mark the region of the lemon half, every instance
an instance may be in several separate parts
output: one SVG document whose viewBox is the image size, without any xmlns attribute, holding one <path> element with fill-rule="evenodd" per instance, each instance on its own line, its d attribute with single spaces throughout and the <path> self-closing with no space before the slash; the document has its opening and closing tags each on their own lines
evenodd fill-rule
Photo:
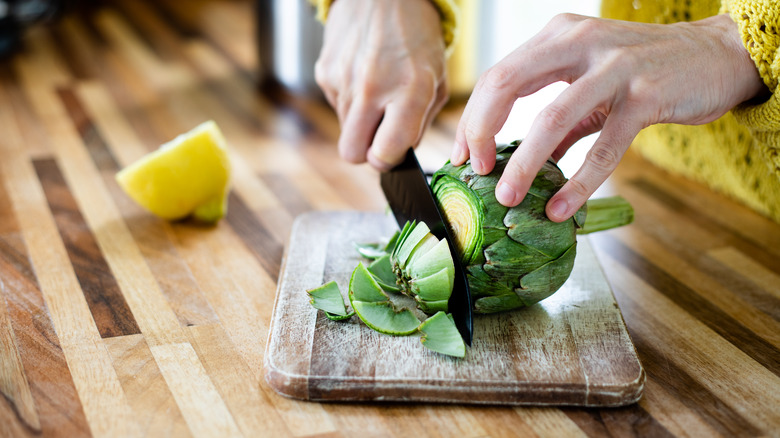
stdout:
<svg viewBox="0 0 780 438">
<path fill-rule="evenodd" d="M 202 222 L 216 222 L 226 214 L 231 170 L 225 138 L 214 121 L 208 121 L 199 125 L 187 133 L 181 134 L 117 173 L 116 180 L 125 192 L 136 202 L 150 212 L 164 219 L 175 220 L 190 216 Z"/>
</svg>

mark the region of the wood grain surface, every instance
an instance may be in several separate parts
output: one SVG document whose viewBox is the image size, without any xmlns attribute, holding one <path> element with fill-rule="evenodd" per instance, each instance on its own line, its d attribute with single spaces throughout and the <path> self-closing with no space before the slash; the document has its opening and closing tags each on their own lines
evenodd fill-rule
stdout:
<svg viewBox="0 0 780 438">
<path fill-rule="evenodd" d="M 250 0 L 95 1 L 51 22 L 28 28 L 19 51 L 0 61 L 0 396 L 0 436 L 26 437 L 139 436 L 399 436 L 747 436 L 779 436 L 780 427 L 780 225 L 693 182 L 662 172 L 629 151 L 599 195 L 622 194 L 636 207 L 636 222 L 630 226 L 593 235 L 590 241 L 614 294 L 647 377 L 643 397 L 636 403 L 620 408 L 514 407 L 408 403 L 319 403 L 296 401 L 279 395 L 263 380 L 263 363 L 283 256 L 295 218 L 308 211 L 340 210 L 381 213 L 385 206 L 375 170 L 341 161 L 336 150 L 339 123 L 327 105 L 273 88 L 257 88 L 253 4 Z M 228 139 L 234 175 L 228 216 L 214 227 L 159 220 L 136 206 L 115 184 L 114 172 L 208 118 L 216 120 Z M 463 103 L 451 102 L 427 133 L 417 151 L 425 168 L 434 169 L 447 157 Z"/>
<path fill-rule="evenodd" d="M 280 276 L 265 359 L 266 382 L 279 393 L 298 399 L 318 401 L 420 401 L 441 403 L 579 406 L 624 406 L 638 401 L 644 388 L 645 376 L 615 299 L 586 236 L 579 236 L 575 266 L 569 279 L 556 293 L 539 304 L 523 310 L 475 317 L 473 342 L 462 359 L 444 356 L 427 350 L 421 345 L 419 336 L 386 336 L 373 331 L 355 317 L 343 322 L 331 321 L 311 306 L 306 291 L 335 280 L 346 302 L 351 273 L 359 263 L 369 263 L 357 253 L 354 245 L 390 237 L 399 227 L 387 213 L 340 212 L 314 212 L 298 216 L 291 233 L 284 269 Z"/>
</svg>

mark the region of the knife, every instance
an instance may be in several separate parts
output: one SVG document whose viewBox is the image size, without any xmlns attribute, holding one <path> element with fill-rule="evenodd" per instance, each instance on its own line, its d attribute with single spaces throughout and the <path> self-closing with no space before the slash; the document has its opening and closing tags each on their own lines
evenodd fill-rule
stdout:
<svg viewBox="0 0 780 438">
<path fill-rule="evenodd" d="M 398 224 L 402 228 L 407 221 L 415 220 L 425 222 L 433 235 L 448 242 L 455 266 L 454 285 L 448 304 L 449 310 L 462 337 L 467 344 L 471 345 L 473 334 L 473 318 L 471 297 L 467 279 L 462 264 L 457 256 L 457 251 L 451 234 L 443 216 L 438 207 L 433 192 L 412 148 L 406 154 L 405 160 L 389 171 L 381 173 L 380 183 L 392 211 Z"/>
</svg>

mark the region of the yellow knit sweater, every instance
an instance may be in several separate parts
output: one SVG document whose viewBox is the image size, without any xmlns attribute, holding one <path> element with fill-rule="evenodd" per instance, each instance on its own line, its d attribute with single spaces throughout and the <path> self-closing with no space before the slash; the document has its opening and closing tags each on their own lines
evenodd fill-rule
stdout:
<svg viewBox="0 0 780 438">
<path fill-rule="evenodd" d="M 728 13 L 737 24 L 743 41 L 771 93 L 770 98 L 760 103 L 744 103 L 714 122 L 699 126 L 688 126 L 669 124 L 651 126 L 640 133 L 631 147 L 660 167 L 706 184 L 713 189 L 736 199 L 780 223 L 780 86 L 780 6 L 777 0 L 667 0 L 602 0 L 602 13 L 603 17 L 634 21 L 662 23 L 698 20 L 720 13 Z M 457 9 L 452 0 L 432 0 L 441 13 L 443 33 L 449 47 L 457 36 Z M 319 15 L 323 19 L 332 0 L 310 0 L 318 5 Z"/>
<path fill-rule="evenodd" d="M 698 20 L 726 11 L 737 24 L 743 40 L 763 79 L 772 94 L 767 101 L 755 104 L 743 104 L 714 122 L 699 126 L 686 126 L 670 124 L 652 126 L 642 131 L 631 146 L 658 166 L 706 184 L 715 190 L 725 194 L 780 222 L 780 107 L 778 81 L 780 77 L 780 8 L 776 0 L 724 0 L 722 5 L 720 0 L 602 0 L 602 15 L 611 18 L 635 21 L 663 23 Z"/>
</svg>

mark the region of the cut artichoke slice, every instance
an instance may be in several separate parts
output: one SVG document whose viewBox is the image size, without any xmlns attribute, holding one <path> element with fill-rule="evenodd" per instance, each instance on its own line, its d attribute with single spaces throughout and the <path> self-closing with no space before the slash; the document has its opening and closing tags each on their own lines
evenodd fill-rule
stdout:
<svg viewBox="0 0 780 438">
<path fill-rule="evenodd" d="M 338 285 L 335 281 L 331 281 L 319 287 L 307 290 L 310 300 L 310 304 L 314 307 L 325 312 L 326 317 L 332 320 L 337 321 L 345 320 L 350 318 L 356 313 L 352 312 L 348 312 Z"/>
<path fill-rule="evenodd" d="M 390 258 L 392 269 L 402 293 L 414 298 L 423 312 L 430 314 L 439 310 L 447 311 L 447 304 L 453 288 L 455 267 L 448 243 L 445 239 L 440 240 L 431 233 L 427 225 L 422 222 L 412 222 L 405 225 L 402 230 L 396 246 Z"/>
<path fill-rule="evenodd" d="M 420 342 L 427 348 L 438 353 L 461 358 L 465 357 L 466 347 L 464 342 L 457 328 L 451 315 L 439 311 L 421 324 L 419 329 L 423 334 Z"/>
<path fill-rule="evenodd" d="M 415 332 L 420 323 L 416 316 L 408 309 L 396 309 L 393 304 L 374 278 L 361 262 L 354 270 L 350 280 L 349 291 L 350 302 L 358 317 L 369 327 L 383 334 L 396 335 L 407 335 Z"/>
<path fill-rule="evenodd" d="M 384 244 L 380 242 L 364 243 L 356 243 L 354 244 L 359 254 L 369 260 L 375 260 L 381 258 L 382 256 L 390 254 L 394 250 L 401 231 L 396 231 L 386 243 Z"/>
<path fill-rule="evenodd" d="M 354 312 L 347 313 L 343 298 L 336 282 L 332 281 L 314 289 L 307 290 L 312 305 L 324 311 L 327 317 L 334 320 L 343 320 L 355 315 L 368 327 L 382 334 L 398 336 L 410 335 L 418 331 L 422 332 L 421 342 L 427 347 L 442 354 L 460 357 L 465 357 L 465 344 L 450 315 L 446 314 L 454 279 L 454 265 L 446 240 L 439 241 L 423 223 L 407 223 L 404 228 L 393 237 L 394 247 L 391 251 L 393 255 L 400 254 L 408 263 L 408 274 L 390 254 L 386 253 L 375 258 L 368 267 L 360 262 L 350 276 L 348 297 Z M 422 312 L 435 315 L 422 322 L 406 303 L 398 307 L 386 292 L 400 291 L 411 297 Z M 395 282 L 401 284 L 403 288 L 389 284 Z M 402 303 L 401 296 L 394 300 Z M 358 246 L 372 248 L 380 246 Z M 413 274 L 426 274 L 418 277 Z"/>
<path fill-rule="evenodd" d="M 367 259 L 371 260 L 375 260 L 387 254 L 386 250 L 384 245 L 380 243 L 363 243 L 357 244 L 356 242 L 355 246 L 359 254 Z"/>
<path fill-rule="evenodd" d="M 356 313 L 365 324 L 374 330 L 383 334 L 402 336 L 411 334 L 418 330 L 420 322 L 414 314 L 408 309 L 396 310 L 391 302 L 369 302 L 353 301 L 352 304 Z"/>
<path fill-rule="evenodd" d="M 412 293 L 417 296 L 420 300 L 429 301 L 446 301 L 449 299 L 453 285 L 454 277 L 451 270 L 445 267 L 438 272 L 422 278 L 413 278 L 409 283 Z"/>
<path fill-rule="evenodd" d="M 371 274 L 363 264 L 360 262 L 351 275 L 349 286 L 349 295 L 350 301 L 379 302 L 389 301 L 388 297 L 383 291 Z"/>
<path fill-rule="evenodd" d="M 392 292 L 396 293 L 401 291 L 400 287 L 397 284 L 397 278 L 393 271 L 392 265 L 389 254 L 385 254 L 372 262 L 367 268 L 382 289 L 387 292 Z"/>
<path fill-rule="evenodd" d="M 432 236 L 428 227 L 424 222 L 417 222 L 412 224 L 409 232 L 395 249 L 392 255 L 395 264 L 402 270 L 406 268 L 407 263 L 410 259 L 413 253 L 423 241 L 430 236 Z"/>
</svg>

